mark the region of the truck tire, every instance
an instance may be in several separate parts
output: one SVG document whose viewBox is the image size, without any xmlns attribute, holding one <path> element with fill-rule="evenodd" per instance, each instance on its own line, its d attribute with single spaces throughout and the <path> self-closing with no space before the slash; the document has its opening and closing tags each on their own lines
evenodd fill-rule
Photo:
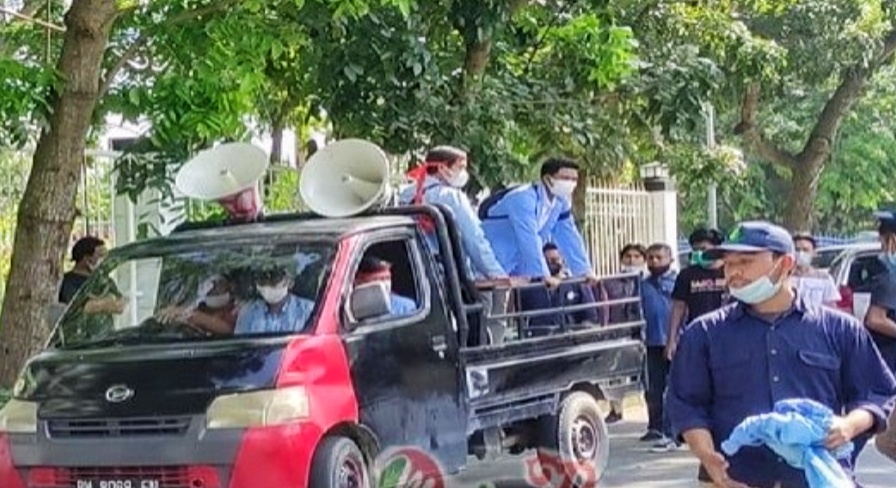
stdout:
<svg viewBox="0 0 896 488">
<path fill-rule="evenodd" d="M 355 442 L 348 438 L 335 436 L 324 438 L 313 458 L 309 482 L 309 487 L 320 488 L 371 488 L 373 484 L 370 475 L 370 470 L 362 452 Z"/>
<path fill-rule="evenodd" d="M 603 476 L 609 457 L 609 438 L 608 431 L 595 398 L 586 392 L 577 391 L 571 393 L 563 399 L 556 415 L 546 418 L 541 431 L 541 441 L 537 453 L 544 481 L 550 482 L 552 486 L 573 486 L 581 488 L 594 488 Z"/>
</svg>

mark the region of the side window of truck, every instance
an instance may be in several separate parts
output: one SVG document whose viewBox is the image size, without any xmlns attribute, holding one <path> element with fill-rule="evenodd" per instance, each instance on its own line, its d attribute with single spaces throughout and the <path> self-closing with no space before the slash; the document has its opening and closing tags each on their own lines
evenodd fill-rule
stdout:
<svg viewBox="0 0 896 488">
<path fill-rule="evenodd" d="M 388 296 L 387 309 L 379 312 L 365 312 L 358 318 L 352 311 L 352 300 L 361 299 L 353 293 L 348 293 L 347 320 L 356 326 L 395 321 L 414 316 L 421 312 L 428 303 L 428 291 L 420 267 L 420 255 L 414 241 L 410 239 L 395 239 L 376 242 L 365 249 L 359 262 L 355 267 L 351 290 L 378 285 L 384 287 Z"/>
</svg>

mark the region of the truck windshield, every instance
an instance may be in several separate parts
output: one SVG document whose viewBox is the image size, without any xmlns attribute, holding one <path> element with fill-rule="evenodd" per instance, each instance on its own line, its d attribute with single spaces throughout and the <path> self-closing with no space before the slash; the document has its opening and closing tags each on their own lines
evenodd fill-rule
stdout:
<svg viewBox="0 0 896 488">
<path fill-rule="evenodd" d="M 293 334 L 308 330 L 334 246 L 321 242 L 221 245 L 214 247 L 183 246 L 162 252 L 112 254 L 89 278 L 78 292 L 58 324 L 51 345 L 62 349 L 82 349 L 206 340 L 217 340 L 235 337 Z"/>
</svg>

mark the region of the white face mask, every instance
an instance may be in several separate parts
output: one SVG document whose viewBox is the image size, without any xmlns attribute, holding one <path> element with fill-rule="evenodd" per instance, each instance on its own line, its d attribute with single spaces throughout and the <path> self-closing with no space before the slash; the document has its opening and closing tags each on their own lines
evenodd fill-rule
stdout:
<svg viewBox="0 0 896 488">
<path fill-rule="evenodd" d="M 622 265 L 620 270 L 624 273 L 646 273 L 646 265 Z"/>
<path fill-rule="evenodd" d="M 577 181 L 567 180 L 562 180 L 551 177 L 549 189 L 553 195 L 567 199 L 571 198 L 577 185 Z"/>
<path fill-rule="evenodd" d="M 742 302 L 753 305 L 762 303 L 767 301 L 776 295 L 781 288 L 783 279 L 776 283 L 772 283 L 770 276 L 779 265 L 775 265 L 771 272 L 749 284 L 739 288 L 728 287 L 730 294 L 736 299 Z"/>
<path fill-rule="evenodd" d="M 230 301 L 231 297 L 229 293 L 222 293 L 224 294 L 213 295 L 209 295 L 205 297 L 204 302 L 208 307 L 213 308 L 221 308 L 227 305 Z"/>
<path fill-rule="evenodd" d="M 283 301 L 286 297 L 289 291 L 288 284 L 286 283 L 282 283 L 274 286 L 260 286 L 255 287 L 264 300 L 269 304 L 277 304 Z"/>
<path fill-rule="evenodd" d="M 446 177 L 446 182 L 451 186 L 456 188 L 460 188 L 465 187 L 469 180 L 469 173 L 465 168 L 455 173 L 452 173 L 450 177 Z"/>
<path fill-rule="evenodd" d="M 797 265 L 801 267 L 809 267 L 812 261 L 812 257 L 811 253 L 801 251 L 797 251 L 795 257 Z"/>
</svg>

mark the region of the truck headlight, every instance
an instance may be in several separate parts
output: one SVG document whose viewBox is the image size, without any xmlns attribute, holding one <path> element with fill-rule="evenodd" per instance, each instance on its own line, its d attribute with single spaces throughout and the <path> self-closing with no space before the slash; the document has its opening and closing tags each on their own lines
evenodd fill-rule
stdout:
<svg viewBox="0 0 896 488">
<path fill-rule="evenodd" d="M 278 425 L 309 417 L 309 401 L 306 389 L 302 386 L 295 386 L 286 388 L 234 394 L 221 396 L 215 399 L 207 409 L 207 429 L 241 428 Z"/>
<path fill-rule="evenodd" d="M 25 401 L 14 399 L 10 399 L 0 410 L 0 432 L 5 433 L 33 434 L 37 432 L 37 417 L 38 403 Z"/>
</svg>

